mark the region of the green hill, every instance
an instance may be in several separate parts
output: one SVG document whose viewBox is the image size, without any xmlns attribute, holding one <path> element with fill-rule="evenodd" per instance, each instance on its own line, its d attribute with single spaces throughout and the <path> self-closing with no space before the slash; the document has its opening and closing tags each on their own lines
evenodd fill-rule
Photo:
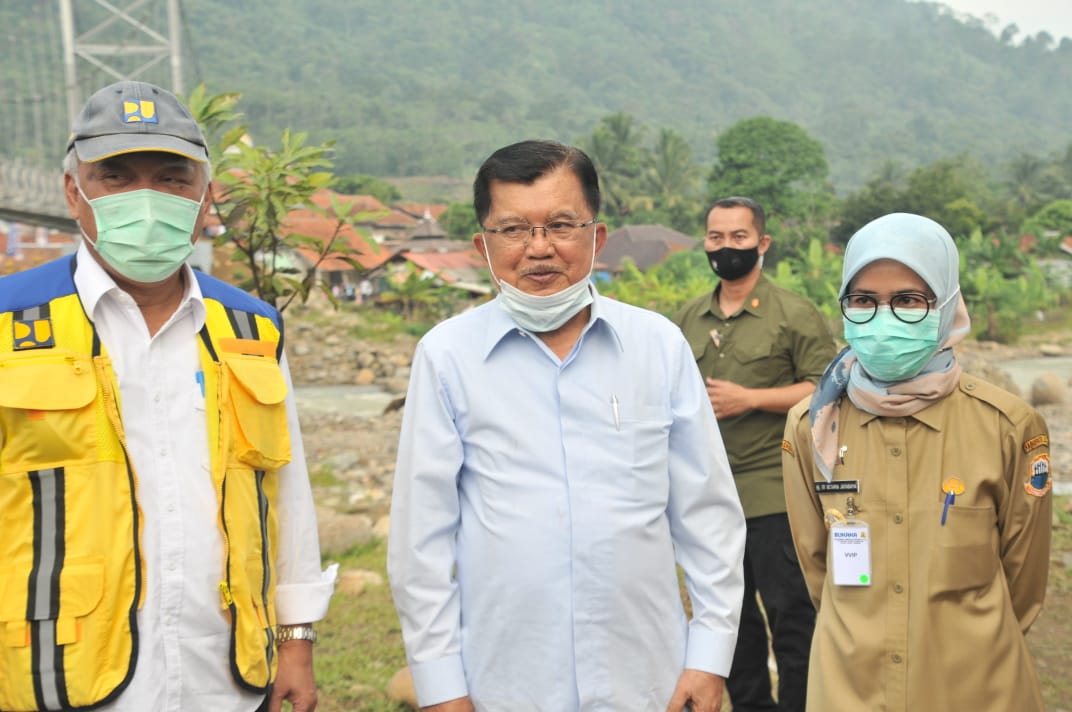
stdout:
<svg viewBox="0 0 1072 712">
<path fill-rule="evenodd" d="M 565 2 L 561 0 L 444 0 L 440 2 L 363 0 L 183 0 L 184 40 L 188 47 L 187 85 L 203 79 L 212 91 L 238 91 L 255 138 L 272 139 L 285 125 L 310 132 L 313 141 L 336 140 L 338 170 L 387 176 L 436 175 L 467 177 L 492 149 L 520 138 L 547 137 L 570 141 L 590 132 L 601 117 L 622 110 L 652 128 L 675 128 L 689 139 L 698 158 L 709 164 L 717 134 L 741 118 L 763 114 L 796 122 L 824 144 L 835 184 L 843 191 L 863 183 L 887 158 L 912 166 L 965 151 L 992 165 L 1025 151 L 1051 155 L 1068 145 L 1072 113 L 1072 39 L 1057 44 L 1044 35 L 1018 43 L 998 40 L 978 21 L 960 22 L 937 4 L 884 0 L 697 0 Z M 0 6 L 0 26 L 19 25 L 21 33 L 46 32 L 25 18 L 38 0 L 5 0 Z M 0 76 L 4 94 L 26 82 L 27 59 L 9 56 L 0 48 Z M 2 113 L 10 102 L 0 99 L 0 127 L 10 124 Z"/>
</svg>

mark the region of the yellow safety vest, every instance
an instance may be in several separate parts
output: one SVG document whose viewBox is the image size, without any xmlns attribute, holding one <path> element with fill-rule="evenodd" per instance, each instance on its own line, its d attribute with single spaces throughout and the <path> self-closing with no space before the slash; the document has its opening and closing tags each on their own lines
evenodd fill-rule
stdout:
<svg viewBox="0 0 1072 712">
<path fill-rule="evenodd" d="M 0 711 L 53 710 L 96 706 L 118 698 L 133 676 L 138 637 L 136 612 L 144 600 L 144 562 L 141 550 L 142 512 L 138 503 L 138 479 L 126 447 L 116 380 L 108 357 L 73 288 L 73 258 L 66 258 L 0 280 Z M 203 374 L 212 476 L 218 499 L 218 521 L 225 553 L 219 595 L 232 625 L 230 668 L 238 684 L 251 691 L 266 691 L 274 678 L 275 574 L 277 470 L 291 458 L 285 403 L 287 389 L 278 361 L 282 343 L 281 322 L 275 309 L 228 285 L 197 272 L 208 313 L 199 346 Z"/>
</svg>

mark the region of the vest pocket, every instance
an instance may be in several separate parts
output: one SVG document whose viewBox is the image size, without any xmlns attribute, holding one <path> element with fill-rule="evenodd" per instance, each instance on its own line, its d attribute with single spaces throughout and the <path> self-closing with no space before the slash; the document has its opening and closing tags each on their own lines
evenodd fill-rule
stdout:
<svg viewBox="0 0 1072 712">
<path fill-rule="evenodd" d="M 49 468 L 72 462 L 84 461 L 97 439 L 95 435 L 96 419 L 91 410 L 97 387 L 92 359 L 57 349 L 50 349 L 46 351 L 13 353 L 0 357 L 0 429 L 3 433 L 0 455 L 0 473 L 9 474 Z"/>
<path fill-rule="evenodd" d="M 241 462 L 253 468 L 271 470 L 277 469 L 292 460 L 285 402 L 287 387 L 281 370 L 275 358 L 234 354 L 221 354 L 227 392 L 223 409 L 228 410 L 233 429 L 234 456 Z"/>
</svg>

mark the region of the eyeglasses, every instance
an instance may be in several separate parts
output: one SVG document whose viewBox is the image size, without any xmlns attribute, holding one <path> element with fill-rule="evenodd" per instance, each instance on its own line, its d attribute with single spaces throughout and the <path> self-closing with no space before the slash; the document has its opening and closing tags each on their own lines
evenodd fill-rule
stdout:
<svg viewBox="0 0 1072 712">
<path fill-rule="evenodd" d="M 894 316 L 902 322 L 912 324 L 921 322 L 928 314 L 931 307 L 937 300 L 922 293 L 914 292 L 902 292 L 890 296 L 887 303 Z M 869 323 L 875 316 L 880 303 L 876 296 L 870 294 L 848 293 L 840 299 L 841 312 L 848 321 L 857 324 Z"/>
<path fill-rule="evenodd" d="M 485 228 L 483 233 L 497 235 L 505 242 L 512 245 L 528 244 L 529 240 L 534 238 L 536 229 L 543 230 L 546 237 L 554 244 L 568 242 L 577 237 L 580 229 L 595 224 L 596 218 L 585 222 L 578 222 L 562 220 L 553 221 L 543 226 L 536 226 L 525 223 L 508 224 L 497 228 Z"/>
</svg>

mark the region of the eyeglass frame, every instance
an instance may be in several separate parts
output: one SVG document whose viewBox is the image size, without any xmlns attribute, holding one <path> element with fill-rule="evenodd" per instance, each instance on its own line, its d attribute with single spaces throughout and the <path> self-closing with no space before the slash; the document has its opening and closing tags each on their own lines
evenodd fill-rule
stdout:
<svg viewBox="0 0 1072 712">
<path fill-rule="evenodd" d="M 501 228 L 487 228 L 482 226 L 482 232 L 485 236 L 489 234 L 499 236 L 506 244 L 514 246 L 522 245 L 527 246 L 531 240 L 535 238 L 535 231 L 539 229 L 544 231 L 545 238 L 553 244 L 560 244 L 573 240 L 577 230 L 593 225 L 599 220 L 594 216 L 591 220 L 583 222 L 575 222 L 568 220 L 553 220 L 547 225 L 531 225 L 524 223 L 511 224 Z M 568 235 L 556 237 L 548 228 L 558 223 L 562 223 L 570 226 Z M 527 228 L 528 232 L 527 236 L 520 235 L 516 237 L 505 234 L 505 229 L 522 229 Z"/>
<path fill-rule="evenodd" d="M 859 325 L 871 322 L 877 314 L 880 306 L 888 306 L 893 316 L 900 321 L 907 324 L 916 324 L 921 322 L 928 316 L 931 309 L 937 302 L 937 297 L 931 297 L 922 292 L 909 291 L 892 294 L 885 302 L 880 302 L 875 295 L 864 293 L 847 293 L 839 299 L 839 306 L 843 317 L 852 323 Z M 924 302 L 927 308 L 919 309 L 902 307 L 901 312 L 923 312 L 919 319 L 909 320 L 902 317 L 893 303 L 894 299 L 905 296 L 920 297 Z M 846 307 L 846 301 L 852 298 L 864 298 L 872 301 L 872 311 L 870 316 L 862 321 L 855 320 L 846 313 L 847 308 L 852 309 L 865 307 Z"/>
</svg>

